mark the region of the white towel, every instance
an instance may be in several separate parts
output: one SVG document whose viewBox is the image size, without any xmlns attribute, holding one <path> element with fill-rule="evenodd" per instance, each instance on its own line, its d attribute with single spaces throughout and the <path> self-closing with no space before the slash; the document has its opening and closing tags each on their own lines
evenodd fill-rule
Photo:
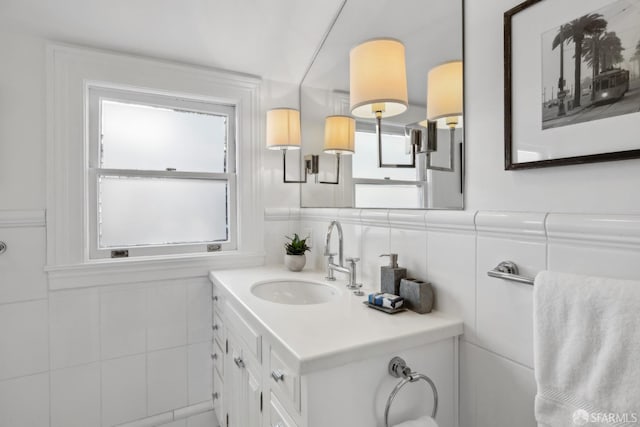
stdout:
<svg viewBox="0 0 640 427">
<path fill-rule="evenodd" d="M 431 416 L 425 416 L 418 419 L 404 422 L 396 425 L 393 427 L 438 427 L 437 423 Z"/>
<path fill-rule="evenodd" d="M 564 427 L 589 423 L 587 427 L 633 425 L 640 420 L 640 282 L 580 276 L 542 271 L 535 279 L 534 292 L 534 345 L 535 375 L 538 387 L 535 405 L 535 413 L 538 424 L 550 427 Z"/>
</svg>

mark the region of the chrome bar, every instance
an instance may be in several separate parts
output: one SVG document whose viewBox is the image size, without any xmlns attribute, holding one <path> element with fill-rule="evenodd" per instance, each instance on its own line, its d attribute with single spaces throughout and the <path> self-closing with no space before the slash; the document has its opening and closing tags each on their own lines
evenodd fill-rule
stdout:
<svg viewBox="0 0 640 427">
<path fill-rule="evenodd" d="M 534 278 L 519 275 L 519 271 L 518 266 L 514 263 L 510 261 L 504 261 L 499 264 L 494 269 L 487 272 L 488 276 L 530 285 L 534 285 Z"/>
</svg>

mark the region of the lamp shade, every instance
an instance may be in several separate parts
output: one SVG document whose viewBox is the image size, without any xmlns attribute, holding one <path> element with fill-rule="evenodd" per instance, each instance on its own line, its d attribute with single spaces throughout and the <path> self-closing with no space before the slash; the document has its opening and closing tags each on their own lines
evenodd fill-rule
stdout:
<svg viewBox="0 0 640 427">
<path fill-rule="evenodd" d="M 428 74 L 427 85 L 427 119 L 430 121 L 463 115 L 463 65 L 462 61 L 452 61 L 438 66 L 430 70 Z"/>
<path fill-rule="evenodd" d="M 382 117 L 390 117 L 403 113 L 408 107 L 407 82 L 404 45 L 399 41 L 391 39 L 375 39 L 363 43 L 350 50 L 350 106 L 351 112 L 355 117 L 370 118 L 376 118 L 376 112 L 380 112 Z"/>
<path fill-rule="evenodd" d="M 286 108 L 271 109 L 267 112 L 266 135 L 266 146 L 270 149 L 300 149 L 301 141 L 300 114 L 298 110 Z"/>
<path fill-rule="evenodd" d="M 324 152 L 332 154 L 350 154 L 354 152 L 355 140 L 355 120 L 348 116 L 334 115 L 336 116 L 328 116 L 325 121 L 324 142 Z"/>
</svg>

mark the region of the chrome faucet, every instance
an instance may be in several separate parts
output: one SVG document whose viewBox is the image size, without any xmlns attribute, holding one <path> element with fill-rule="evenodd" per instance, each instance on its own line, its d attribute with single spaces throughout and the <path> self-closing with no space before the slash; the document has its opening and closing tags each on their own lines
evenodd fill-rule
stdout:
<svg viewBox="0 0 640 427">
<path fill-rule="evenodd" d="M 343 233 L 341 225 L 336 219 L 330 222 L 326 236 L 324 255 L 328 257 L 327 268 L 327 274 L 326 279 L 332 281 L 336 280 L 333 272 L 337 271 L 348 275 L 349 280 L 346 288 L 353 290 L 358 289 L 363 285 L 357 283 L 357 277 L 356 262 L 360 260 L 359 258 L 346 258 L 347 262 L 349 262 L 349 266 L 344 266 L 343 247 Z M 338 264 L 335 264 L 334 259 L 335 253 L 330 253 L 330 247 L 332 232 L 335 227 L 338 232 Z"/>
</svg>

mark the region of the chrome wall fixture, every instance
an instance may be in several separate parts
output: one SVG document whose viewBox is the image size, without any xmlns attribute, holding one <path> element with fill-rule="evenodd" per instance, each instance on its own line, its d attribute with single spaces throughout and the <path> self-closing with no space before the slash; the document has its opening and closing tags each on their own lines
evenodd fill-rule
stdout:
<svg viewBox="0 0 640 427">
<path fill-rule="evenodd" d="M 403 378 L 393 389 L 386 403 L 384 415 L 384 426 L 389 427 L 389 422 L 388 420 L 390 408 L 398 392 L 408 383 L 418 382 L 418 380 L 422 380 L 428 383 L 431 388 L 433 395 L 433 407 L 431 417 L 435 419 L 438 408 L 438 394 L 437 389 L 433 381 L 426 375 L 412 371 L 407 365 L 404 359 L 396 356 L 389 361 L 388 368 L 388 373 L 395 378 Z"/>
<path fill-rule="evenodd" d="M 491 277 L 503 279 L 529 285 L 534 285 L 534 278 L 519 275 L 519 267 L 512 261 L 503 261 L 497 265 L 494 269 L 487 272 L 487 275 Z"/>
</svg>

